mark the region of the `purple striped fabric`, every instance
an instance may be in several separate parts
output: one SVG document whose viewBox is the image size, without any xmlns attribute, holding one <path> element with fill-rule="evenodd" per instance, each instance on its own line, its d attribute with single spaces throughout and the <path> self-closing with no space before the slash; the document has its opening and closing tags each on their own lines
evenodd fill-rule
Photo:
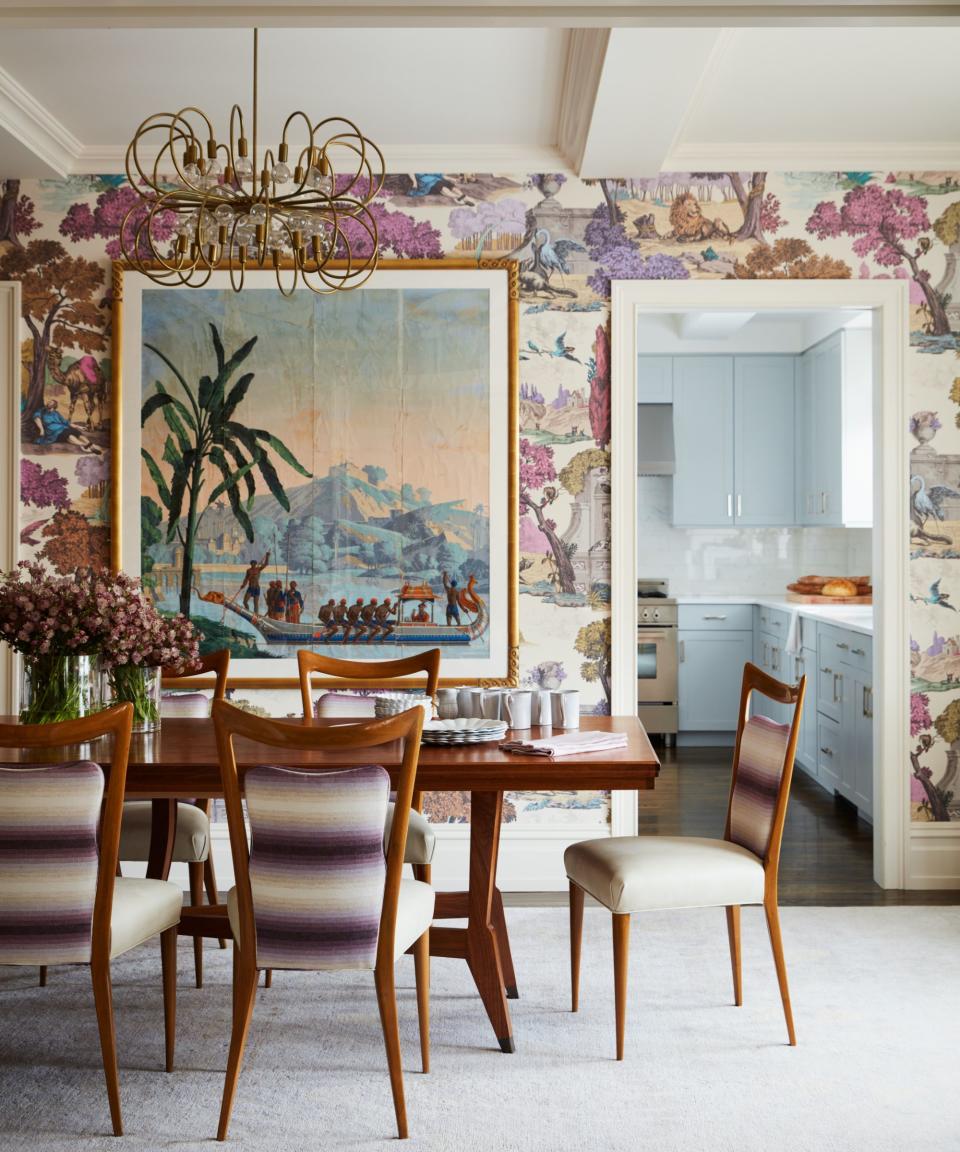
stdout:
<svg viewBox="0 0 960 1152">
<path fill-rule="evenodd" d="M 374 968 L 386 870 L 382 843 L 390 776 L 381 766 L 368 766 L 336 772 L 309 773 L 262 765 L 246 773 L 245 792 L 251 829 L 250 876 L 256 927 L 257 965 L 263 968 L 322 969 Z"/>
<path fill-rule="evenodd" d="M 746 724 L 742 735 L 730 816 L 730 840 L 752 852 L 761 859 L 765 857 L 771 834 L 775 809 L 785 764 L 791 726 L 778 724 L 765 716 L 753 716 Z"/>
<path fill-rule="evenodd" d="M 91 930 L 98 871 L 97 833 L 105 781 L 99 765 L 86 761 L 30 768 L 0 768 L 0 964 L 44 965 L 89 961 L 91 953 Z"/>
</svg>

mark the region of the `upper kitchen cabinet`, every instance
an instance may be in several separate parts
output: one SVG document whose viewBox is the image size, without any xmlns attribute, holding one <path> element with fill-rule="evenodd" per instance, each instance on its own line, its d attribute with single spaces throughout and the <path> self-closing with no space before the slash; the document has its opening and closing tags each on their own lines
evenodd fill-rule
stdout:
<svg viewBox="0 0 960 1152">
<path fill-rule="evenodd" d="M 673 400 L 675 464 L 673 499 L 673 523 L 684 526 L 778 526 L 794 522 L 794 356 L 679 356 L 673 359 Z"/>
<path fill-rule="evenodd" d="M 637 404 L 671 404 L 673 397 L 673 358 L 669 356 L 654 356 L 640 355 L 638 359 L 637 386 Z"/>
<path fill-rule="evenodd" d="M 734 511 L 736 524 L 750 526 L 781 526 L 793 522 L 795 485 L 793 439 L 791 433 L 795 400 L 795 357 L 780 355 L 734 357 Z"/>
<path fill-rule="evenodd" d="M 871 362 L 872 332 L 868 329 L 844 329 L 808 350 L 800 357 L 796 401 L 797 453 L 797 522 L 806 526 L 872 527 L 873 513 L 872 377 Z"/>
<path fill-rule="evenodd" d="M 734 523 L 734 446 L 733 442 L 734 386 L 733 358 L 721 356 L 686 356 L 673 358 L 673 421 L 675 464 L 673 484 L 673 524 L 678 525 L 705 526 L 728 526 Z"/>
</svg>

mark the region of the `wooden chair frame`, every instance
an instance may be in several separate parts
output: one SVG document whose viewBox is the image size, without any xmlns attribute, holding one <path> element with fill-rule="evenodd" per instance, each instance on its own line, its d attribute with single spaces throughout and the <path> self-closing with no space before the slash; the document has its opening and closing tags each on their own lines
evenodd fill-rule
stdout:
<svg viewBox="0 0 960 1152">
<path fill-rule="evenodd" d="M 386 856 L 386 877 L 374 973 L 399 1137 L 406 1138 L 407 1132 L 394 978 L 395 931 L 406 839 L 418 761 L 424 711 L 419 706 L 392 717 L 348 724 L 319 725 L 256 717 L 220 700 L 212 706 L 234 866 L 240 930 L 239 948 L 234 943 L 234 990 L 232 1031 L 217 1140 L 226 1139 L 258 981 L 255 920 L 249 870 L 249 849 L 241 801 L 243 790 L 233 744 L 235 736 L 278 748 L 294 748 L 318 751 L 373 748 L 402 740 L 403 752 L 396 792 L 396 809 Z M 429 1071 L 429 929 L 414 945 L 423 1072 Z M 315 771 L 330 771 L 329 766 L 318 764 Z"/>
<path fill-rule="evenodd" d="M 119 841 L 133 714 L 133 705 L 126 702 L 85 718 L 57 723 L 34 725 L 0 724 L 0 748 L 35 749 L 60 749 L 93 741 L 108 735 L 113 737 L 109 774 L 106 781 L 99 831 L 99 864 L 92 923 L 90 968 L 110 1111 L 114 1135 L 123 1135 L 110 968 L 112 910 L 119 854 Z M 177 926 L 161 933 L 161 948 L 165 1025 L 165 1066 L 167 1073 L 173 1070 L 175 1035 Z M 19 763 L 4 762 L 4 768 L 36 767 L 35 759 Z"/>
<path fill-rule="evenodd" d="M 163 668 L 161 675 L 162 687 L 182 686 L 187 680 L 213 672 L 215 676 L 213 700 L 223 700 L 226 696 L 230 658 L 229 650 L 224 649 L 201 655 L 198 664 L 185 671 L 172 668 Z M 208 903 L 213 906 L 220 903 L 211 842 L 207 860 L 188 862 L 188 869 L 190 900 L 192 906 L 202 906 L 205 889 Z M 193 940 L 196 988 L 203 986 L 203 941 L 201 936 L 194 935 Z M 209 798 L 190 800 L 194 806 L 201 809 L 209 820 L 212 802 Z M 226 949 L 226 939 L 221 938 L 219 942 L 221 948 Z"/>
<path fill-rule="evenodd" d="M 794 707 L 783 770 L 778 790 L 768 846 L 762 862 L 764 870 L 764 894 L 763 903 L 790 1045 L 794 1046 L 796 1041 L 778 913 L 778 874 L 780 853 L 806 687 L 806 676 L 793 686 L 782 683 L 749 662 L 744 667 L 730 789 L 723 839 L 730 842 L 731 817 L 737 777 L 742 736 L 748 718 L 752 696 L 755 692 L 777 703 Z M 612 913 L 617 1061 L 624 1058 L 630 913 Z M 584 890 L 571 881 L 569 888 L 571 984 L 571 1011 L 578 1012 Z M 735 1000 L 737 1006 L 742 1006 L 742 984 L 740 906 L 726 906 L 726 914 Z"/>
<path fill-rule="evenodd" d="M 441 652 L 438 647 L 403 658 L 372 662 L 342 659 L 318 654 L 306 649 L 299 650 L 297 655 L 302 704 L 304 718 L 312 718 L 313 702 L 311 697 L 312 673 L 317 672 L 329 677 L 357 681 L 357 687 L 382 688 L 394 681 L 426 672 L 427 679 L 426 692 L 435 703 L 440 675 Z M 413 865 L 415 878 L 431 884 L 432 872 L 430 864 Z M 412 806 L 417 812 L 422 812 L 422 792 L 414 790 Z"/>
</svg>

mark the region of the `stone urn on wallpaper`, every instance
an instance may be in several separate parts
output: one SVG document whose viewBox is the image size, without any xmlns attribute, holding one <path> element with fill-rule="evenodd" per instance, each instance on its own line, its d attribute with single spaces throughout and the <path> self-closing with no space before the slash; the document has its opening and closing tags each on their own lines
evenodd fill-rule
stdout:
<svg viewBox="0 0 960 1152">
<path fill-rule="evenodd" d="M 942 425 L 937 412 L 926 410 L 915 412 L 911 417 L 909 426 L 911 434 L 917 442 L 917 446 L 911 452 L 911 456 L 931 456 L 936 455 L 936 451 L 932 446 L 931 442 Z"/>
</svg>

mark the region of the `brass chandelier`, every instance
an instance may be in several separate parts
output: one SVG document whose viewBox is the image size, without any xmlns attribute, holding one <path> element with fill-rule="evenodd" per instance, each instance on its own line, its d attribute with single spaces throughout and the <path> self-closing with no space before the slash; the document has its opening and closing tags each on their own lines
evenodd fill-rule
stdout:
<svg viewBox="0 0 960 1152">
<path fill-rule="evenodd" d="M 258 153 L 258 30 L 254 28 L 252 134 L 247 137 L 242 109 L 234 104 L 229 116 L 229 144 L 217 140 L 210 117 L 196 107 L 151 115 L 139 127 L 126 152 L 126 178 L 139 197 L 125 217 L 120 235 L 123 254 L 130 265 L 159 284 L 203 287 L 216 270 L 228 270 L 233 290 L 241 290 L 248 270 L 273 268 L 281 293 L 289 296 L 300 282 L 320 294 L 358 287 L 372 274 L 378 262 L 378 230 L 370 205 L 383 186 L 384 164 L 382 152 L 348 119 L 332 116 L 314 124 L 304 112 L 296 111 L 287 116 L 277 148 Z M 140 151 L 155 153 L 152 162 L 141 162 Z"/>
</svg>

